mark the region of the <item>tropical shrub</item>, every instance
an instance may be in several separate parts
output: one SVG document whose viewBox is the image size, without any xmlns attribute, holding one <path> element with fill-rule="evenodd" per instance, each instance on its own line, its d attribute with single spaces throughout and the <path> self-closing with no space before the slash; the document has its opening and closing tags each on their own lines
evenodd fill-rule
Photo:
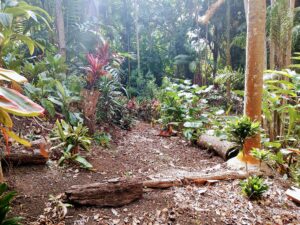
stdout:
<svg viewBox="0 0 300 225">
<path fill-rule="evenodd" d="M 56 81 L 55 84 L 55 88 L 56 92 L 55 95 L 51 96 L 48 97 L 48 100 L 58 107 L 59 107 L 66 121 L 71 124 L 74 125 L 84 122 L 81 116 L 81 113 L 74 107 L 72 106 L 77 105 L 78 105 L 81 99 L 81 98 L 78 94 L 80 93 L 73 92 L 66 87 L 67 86 L 58 81 Z"/>
<path fill-rule="evenodd" d="M 79 151 L 81 149 L 88 151 L 90 147 L 91 143 L 91 139 L 88 135 L 88 128 L 80 124 L 73 126 L 67 123 L 63 120 L 57 120 L 55 129 L 54 129 L 52 134 L 51 141 L 60 141 L 59 144 L 50 149 L 53 150 L 59 148 L 63 149 L 61 158 L 57 164 L 62 165 L 66 161 L 73 161 L 79 163 L 81 167 L 88 169 L 92 169 L 92 166 L 84 157 L 80 156 Z"/>
<path fill-rule="evenodd" d="M 95 142 L 103 147 L 109 147 L 110 145 L 111 139 L 111 135 L 105 132 L 96 132 L 93 137 L 93 138 Z"/>
<path fill-rule="evenodd" d="M 41 8 L 34 6 L 29 4 L 24 1 L 10 0 L 6 0 L 8 1 L 1 2 L 1 6 L 0 11 L 1 15 L 0 20 L 0 26 L 1 40 L 0 44 L 1 52 L 1 56 L 7 56 L 8 51 L 6 50 L 12 45 L 16 45 L 21 42 L 26 45 L 29 51 L 32 56 L 36 48 L 44 49 L 42 45 L 30 38 L 30 28 L 37 26 L 41 23 L 43 23 L 47 25 L 50 30 L 49 22 L 51 19 L 47 12 Z"/>
<path fill-rule="evenodd" d="M 7 184 L 1 182 L 0 187 L 0 225 L 20 225 L 21 217 L 17 217 L 7 218 L 7 214 L 11 211 L 11 207 L 10 206 L 11 202 L 16 195 L 16 192 L 7 192 L 8 188 Z"/>
<path fill-rule="evenodd" d="M 240 184 L 242 189 L 242 193 L 246 196 L 251 200 L 255 200 L 261 198 L 262 194 L 266 192 L 268 189 L 268 185 L 263 182 L 265 181 L 261 178 L 257 176 L 252 176 L 247 179 L 241 182 Z"/>
</svg>

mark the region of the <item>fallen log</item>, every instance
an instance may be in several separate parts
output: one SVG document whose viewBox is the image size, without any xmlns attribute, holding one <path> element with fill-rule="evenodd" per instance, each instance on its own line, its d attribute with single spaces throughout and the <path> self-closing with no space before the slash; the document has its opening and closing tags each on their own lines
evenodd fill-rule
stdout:
<svg viewBox="0 0 300 225">
<path fill-rule="evenodd" d="M 220 138 L 208 135 L 201 135 L 197 141 L 197 145 L 201 148 L 212 150 L 214 151 L 221 157 L 225 160 L 227 161 L 229 159 L 234 157 L 238 154 L 239 150 L 239 148 L 237 144 L 230 142 L 222 140 Z"/>
<path fill-rule="evenodd" d="M 224 172 L 208 174 L 199 173 L 199 176 L 194 173 L 190 176 L 179 177 L 173 178 L 163 179 L 158 179 L 146 181 L 143 182 L 143 185 L 145 188 L 160 189 L 168 188 L 176 186 L 191 185 L 189 184 L 203 185 L 208 182 L 211 181 L 231 180 L 238 179 L 245 179 L 250 176 L 255 175 L 262 175 L 262 172 L 258 171 L 251 171 L 247 172 L 237 171 L 226 171 Z"/>
<path fill-rule="evenodd" d="M 291 187 L 293 188 L 287 190 L 286 193 L 286 194 L 288 197 L 288 198 L 297 203 L 300 204 L 300 189 L 295 187 Z"/>
<path fill-rule="evenodd" d="M 40 151 L 24 151 L 16 153 L 17 152 L 14 152 L 9 154 L 5 154 L 2 158 L 1 160 L 3 164 L 3 165 L 8 164 L 19 166 L 20 165 L 42 165 L 47 163 L 48 158 L 40 154 Z"/>
<path fill-rule="evenodd" d="M 73 186 L 65 192 L 66 200 L 71 203 L 79 205 L 95 206 L 104 207 L 119 207 L 130 203 L 141 198 L 143 193 L 143 187 L 141 182 L 133 181 L 120 181 L 112 183 L 107 182 L 105 183 L 96 183 L 84 185 L 77 185 Z"/>
</svg>

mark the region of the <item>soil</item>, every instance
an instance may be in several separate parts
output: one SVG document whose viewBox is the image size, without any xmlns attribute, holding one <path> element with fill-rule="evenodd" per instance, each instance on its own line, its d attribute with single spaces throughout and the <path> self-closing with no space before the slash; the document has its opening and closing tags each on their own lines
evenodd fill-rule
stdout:
<svg viewBox="0 0 300 225">
<path fill-rule="evenodd" d="M 24 217 L 23 224 L 101 224 L 105 225 L 114 224 L 179 224 L 183 225 L 202 224 L 300 224 L 300 207 L 286 198 L 285 192 L 290 185 L 288 181 L 280 177 L 266 178 L 270 188 L 261 201 L 250 201 L 242 195 L 238 180 L 218 182 L 203 186 L 190 186 L 178 187 L 162 190 L 147 190 L 142 199 L 123 207 L 118 208 L 70 207 L 65 217 L 61 216 L 58 205 L 62 202 L 50 200 L 50 196 L 57 196 L 73 185 L 104 181 L 116 178 L 131 178 L 145 180 L 154 175 L 169 170 L 203 171 L 222 170 L 224 161 L 210 152 L 191 146 L 180 137 L 174 137 L 166 138 L 158 136 L 159 128 L 143 122 L 137 122 L 135 126 L 130 132 L 111 127 L 114 139 L 109 149 L 98 146 L 94 143 L 92 150 L 86 157 L 93 165 L 96 171 L 87 171 L 71 165 L 64 167 L 58 167 L 56 161 L 49 161 L 46 166 L 11 167 L 4 173 L 11 189 L 17 191 L 18 195 L 14 201 L 12 214 Z"/>
</svg>

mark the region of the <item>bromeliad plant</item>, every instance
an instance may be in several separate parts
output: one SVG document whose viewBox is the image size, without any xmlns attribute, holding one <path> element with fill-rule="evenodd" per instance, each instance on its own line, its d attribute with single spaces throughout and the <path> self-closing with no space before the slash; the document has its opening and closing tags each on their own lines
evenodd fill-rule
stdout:
<svg viewBox="0 0 300 225">
<path fill-rule="evenodd" d="M 56 126 L 53 132 L 53 136 L 50 141 L 54 141 L 59 140 L 61 143 L 56 146 L 51 148 L 51 150 L 59 148 L 63 148 L 62 154 L 63 154 L 58 163 L 60 166 L 66 161 L 73 161 L 79 163 L 81 167 L 88 169 L 92 169 L 92 165 L 83 157 L 79 153 L 80 148 L 88 152 L 91 144 L 91 138 L 89 138 L 87 134 L 89 129 L 81 124 L 74 126 L 67 123 L 63 120 L 56 120 Z"/>
<path fill-rule="evenodd" d="M 7 87 L 0 86 L 0 128 L 6 143 L 7 149 L 9 152 L 8 139 L 11 138 L 23 145 L 29 147 L 31 146 L 31 143 L 15 134 L 12 129 L 13 127 L 13 122 L 9 114 L 25 117 L 30 117 L 39 116 L 44 113 L 44 109 L 40 106 L 32 101 L 28 98 L 17 91 Z M 10 82 L 15 84 L 18 83 L 23 83 L 27 82 L 26 78 L 13 71 L 0 68 L 0 78 L 1 82 Z M 1 164 L 1 159 L 0 162 L 0 182 L 4 181 Z"/>
</svg>

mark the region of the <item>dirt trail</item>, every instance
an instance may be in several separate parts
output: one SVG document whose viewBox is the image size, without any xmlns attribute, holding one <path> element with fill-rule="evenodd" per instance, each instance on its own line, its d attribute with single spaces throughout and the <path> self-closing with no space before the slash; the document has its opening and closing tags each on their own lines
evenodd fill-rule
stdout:
<svg viewBox="0 0 300 225">
<path fill-rule="evenodd" d="M 74 168 L 59 168 L 52 162 L 46 167 L 21 167 L 10 169 L 6 175 L 10 184 L 19 194 L 14 204 L 14 212 L 25 218 L 25 224 L 35 221 L 38 216 L 42 214 L 50 194 L 55 195 L 63 192 L 73 184 L 84 184 L 94 182 L 100 182 L 107 179 L 120 178 L 128 178 L 145 179 L 149 176 L 170 169 L 181 169 L 191 171 L 205 170 L 213 168 L 222 170 L 220 165 L 223 161 L 219 158 L 204 150 L 189 146 L 184 140 L 179 137 L 164 138 L 158 136 L 159 130 L 139 121 L 132 131 L 115 131 L 116 140 L 111 149 L 105 149 L 94 145 L 92 153 L 87 157 L 94 166 L 97 172 L 90 172 Z M 115 209 L 107 208 L 103 209 L 91 207 L 73 208 L 69 209 L 65 224 L 179 224 L 183 225 L 198 224 L 299 224 L 300 218 L 300 211 L 298 207 L 286 199 L 284 192 L 287 186 L 284 181 L 278 179 L 268 180 L 270 188 L 265 199 L 259 202 L 250 202 L 240 194 L 239 181 L 227 182 L 220 182 L 207 186 L 198 187 L 192 186 L 181 187 L 147 192 L 142 199 L 127 206 Z"/>
</svg>

